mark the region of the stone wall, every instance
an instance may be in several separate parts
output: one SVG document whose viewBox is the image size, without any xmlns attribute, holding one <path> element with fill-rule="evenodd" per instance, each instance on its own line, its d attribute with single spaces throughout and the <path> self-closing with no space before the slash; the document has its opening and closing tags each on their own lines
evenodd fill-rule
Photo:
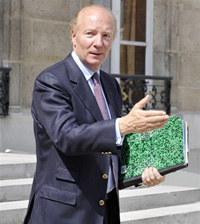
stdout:
<svg viewBox="0 0 200 224">
<path fill-rule="evenodd" d="M 62 59 L 72 50 L 69 32 L 69 24 L 71 19 L 80 8 L 86 5 L 90 4 L 91 0 L 61 0 L 57 1 L 51 0 L 38 0 L 34 1 L 24 0 L 16 0 L 12 1 L 4 0 L 4 11 L 3 32 L 4 38 L 3 61 L 5 66 L 9 65 L 12 69 L 10 86 L 11 84 L 10 101 L 12 111 L 12 106 L 18 106 L 24 109 L 29 109 L 31 104 L 33 83 L 39 72 L 48 66 Z"/>
<path fill-rule="evenodd" d="M 70 21 L 77 11 L 81 8 L 92 3 L 92 0 L 37 0 L 33 1 L 25 0 L 2 0 L 0 3 L 0 29 L 1 33 L 0 38 L 0 65 L 12 67 L 12 71 L 10 74 L 10 115 L 4 118 L 0 118 L 0 151 L 3 151 L 8 148 L 19 151 L 33 152 L 35 151 L 32 124 L 32 120 L 30 111 L 32 96 L 33 85 L 36 77 L 42 70 L 54 63 L 65 58 L 72 49 L 69 31 L 69 27 Z"/>
<path fill-rule="evenodd" d="M 199 136 L 200 130 L 200 102 L 199 98 L 200 92 L 200 72 L 199 68 L 200 56 L 200 29 L 199 25 L 200 17 L 200 1 L 194 0 L 154 0 L 154 63 L 153 65 L 154 75 L 171 76 L 173 77 L 172 86 L 171 99 L 172 113 L 181 112 L 185 113 L 185 119 L 188 119 L 190 130 L 190 148 L 200 148 L 200 140 Z"/>
</svg>

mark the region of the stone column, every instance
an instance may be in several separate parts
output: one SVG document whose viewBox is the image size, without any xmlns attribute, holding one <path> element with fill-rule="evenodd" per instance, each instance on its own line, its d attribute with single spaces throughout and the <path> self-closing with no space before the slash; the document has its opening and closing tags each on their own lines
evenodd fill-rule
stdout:
<svg viewBox="0 0 200 224">
<path fill-rule="evenodd" d="M 1 54 L 3 54 L 2 50 L 3 52 L 3 1 L 0 1 L 0 66 L 2 66 L 3 62 L 3 55 Z"/>
</svg>

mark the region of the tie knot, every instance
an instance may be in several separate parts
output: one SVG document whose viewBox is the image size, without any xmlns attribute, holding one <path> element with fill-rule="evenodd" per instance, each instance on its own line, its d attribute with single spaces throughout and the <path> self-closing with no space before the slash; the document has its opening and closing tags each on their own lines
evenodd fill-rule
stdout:
<svg viewBox="0 0 200 224">
<path fill-rule="evenodd" d="M 95 85 L 96 84 L 98 83 L 99 85 L 99 76 L 97 72 L 95 72 L 92 77 Z"/>
</svg>

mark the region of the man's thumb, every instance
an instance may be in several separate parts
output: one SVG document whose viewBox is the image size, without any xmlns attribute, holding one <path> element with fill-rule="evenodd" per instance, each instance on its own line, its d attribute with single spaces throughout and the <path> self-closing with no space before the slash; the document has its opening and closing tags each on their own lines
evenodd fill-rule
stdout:
<svg viewBox="0 0 200 224">
<path fill-rule="evenodd" d="M 134 107 L 137 109 L 141 109 L 147 104 L 150 99 L 150 97 L 151 96 L 147 95 L 145 97 L 136 104 L 135 105 Z"/>
</svg>

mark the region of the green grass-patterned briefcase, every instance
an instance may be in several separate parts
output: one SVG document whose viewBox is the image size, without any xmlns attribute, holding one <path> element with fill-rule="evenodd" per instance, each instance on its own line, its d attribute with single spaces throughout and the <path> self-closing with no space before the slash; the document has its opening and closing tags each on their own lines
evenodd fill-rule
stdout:
<svg viewBox="0 0 200 224">
<path fill-rule="evenodd" d="M 175 115 L 170 117 L 169 121 L 161 128 L 150 132 L 144 133 L 133 133 L 125 136 L 121 151 L 121 171 L 119 183 L 119 190 L 133 185 L 139 185 L 142 181 L 141 176 L 146 167 L 152 167 L 157 168 L 159 172 L 163 175 L 167 174 L 174 171 L 181 169 L 188 166 L 188 133 L 187 122 Z"/>
</svg>

